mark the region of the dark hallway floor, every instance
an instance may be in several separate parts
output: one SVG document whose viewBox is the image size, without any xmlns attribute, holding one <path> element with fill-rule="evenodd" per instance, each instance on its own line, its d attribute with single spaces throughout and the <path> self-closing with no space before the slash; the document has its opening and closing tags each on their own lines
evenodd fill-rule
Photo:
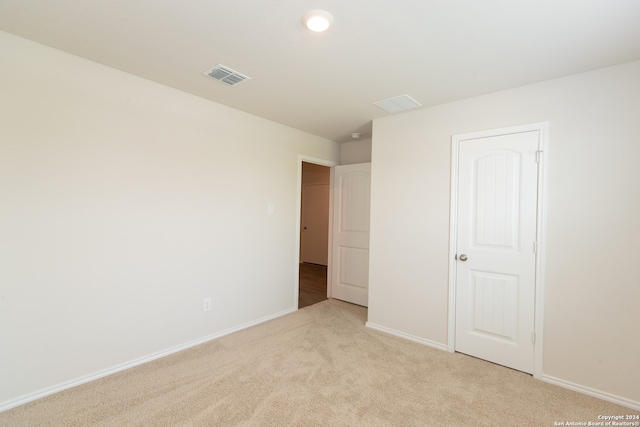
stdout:
<svg viewBox="0 0 640 427">
<path fill-rule="evenodd" d="M 327 267 L 321 265 L 305 263 L 300 263 L 299 268 L 299 303 L 298 308 L 302 308 L 323 301 L 327 299 Z"/>
</svg>

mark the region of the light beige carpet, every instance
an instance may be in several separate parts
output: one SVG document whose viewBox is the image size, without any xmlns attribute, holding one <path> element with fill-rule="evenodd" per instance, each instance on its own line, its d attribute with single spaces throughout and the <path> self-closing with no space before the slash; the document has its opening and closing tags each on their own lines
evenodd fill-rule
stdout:
<svg viewBox="0 0 640 427">
<path fill-rule="evenodd" d="M 365 328 L 366 309 L 334 300 L 328 300 L 286 316 L 144 365 L 45 398 L 0 414 L 0 426 L 358 426 L 553 426 L 554 422 L 597 421 L 598 415 L 631 414 L 635 411 L 535 380 L 528 375 L 460 354 L 451 354 Z"/>
</svg>

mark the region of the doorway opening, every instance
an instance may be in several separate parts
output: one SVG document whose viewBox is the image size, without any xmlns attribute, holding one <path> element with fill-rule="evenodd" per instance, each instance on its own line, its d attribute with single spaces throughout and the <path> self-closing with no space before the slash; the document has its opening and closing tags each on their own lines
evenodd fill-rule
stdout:
<svg viewBox="0 0 640 427">
<path fill-rule="evenodd" d="M 330 192 L 331 168 L 327 166 L 304 161 L 302 161 L 301 169 L 300 204 L 300 233 L 298 291 L 298 309 L 326 300 L 328 296 L 327 285 L 329 258 L 330 212 Z"/>
</svg>

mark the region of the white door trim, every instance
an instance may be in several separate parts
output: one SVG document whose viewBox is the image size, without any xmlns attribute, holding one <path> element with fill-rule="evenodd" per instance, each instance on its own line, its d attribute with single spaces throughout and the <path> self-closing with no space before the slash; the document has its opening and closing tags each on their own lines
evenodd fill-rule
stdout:
<svg viewBox="0 0 640 427">
<path fill-rule="evenodd" d="M 300 247 L 301 238 L 300 231 L 301 224 L 302 190 L 302 163 L 305 162 L 330 167 L 330 188 L 333 187 L 334 166 L 338 165 L 337 162 L 316 158 L 310 156 L 299 154 L 297 161 L 297 180 L 296 189 L 297 193 L 296 212 L 296 223 L 294 249 L 294 254 L 295 258 L 294 265 L 294 301 L 294 308 L 298 309 L 299 287 L 299 277 Z M 331 234 L 332 228 L 332 216 L 330 213 L 329 218 L 329 230 L 327 278 L 327 297 L 331 298 L 331 276 L 332 238 Z M 333 196 L 330 190 L 329 211 L 331 214 L 333 207 Z"/>
<path fill-rule="evenodd" d="M 544 292 L 546 238 L 546 196 L 548 145 L 548 121 L 517 126 L 455 135 L 452 136 L 451 149 L 451 186 L 450 209 L 449 268 L 449 297 L 448 342 L 447 348 L 450 353 L 455 351 L 456 294 L 456 267 L 455 256 L 457 252 L 456 244 L 457 238 L 457 226 L 458 174 L 459 170 L 458 159 L 460 142 L 466 140 L 510 134 L 535 131 L 539 131 L 539 148 L 537 210 L 537 243 L 535 293 L 535 338 L 533 362 L 533 376 L 538 379 L 542 379 L 543 338 Z"/>
</svg>

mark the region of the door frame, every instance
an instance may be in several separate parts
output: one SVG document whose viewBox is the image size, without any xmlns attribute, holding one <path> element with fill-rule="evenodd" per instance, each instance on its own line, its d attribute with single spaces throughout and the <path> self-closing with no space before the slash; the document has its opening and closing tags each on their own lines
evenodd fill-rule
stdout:
<svg viewBox="0 0 640 427">
<path fill-rule="evenodd" d="M 338 166 L 337 162 L 327 160 L 299 154 L 297 161 L 297 179 L 296 190 L 297 194 L 296 211 L 296 222 L 294 252 L 295 259 L 294 266 L 294 307 L 298 310 L 299 288 L 299 272 L 301 240 L 301 234 L 300 230 L 302 218 L 302 162 L 310 163 L 330 168 L 330 190 L 333 186 L 334 174 L 334 166 Z M 333 200 L 333 192 L 329 191 L 329 223 L 328 228 L 329 238 L 328 242 L 327 279 L 327 297 L 331 299 L 331 282 L 330 277 L 332 265 L 331 259 L 332 255 L 332 232 L 333 222 L 332 218 Z"/>
<path fill-rule="evenodd" d="M 457 253 L 457 228 L 458 222 L 457 207 L 458 195 L 459 151 L 460 141 L 534 131 L 539 131 L 539 147 L 538 164 L 536 228 L 537 245 L 536 249 L 534 313 L 534 333 L 533 378 L 542 379 L 543 355 L 543 332 L 545 265 L 546 241 L 546 196 L 547 174 L 548 144 L 548 122 L 540 122 L 510 127 L 453 135 L 451 142 L 451 174 L 450 209 L 449 264 L 449 285 L 448 352 L 455 352 L 456 298 L 456 264 L 455 257 Z"/>
</svg>

